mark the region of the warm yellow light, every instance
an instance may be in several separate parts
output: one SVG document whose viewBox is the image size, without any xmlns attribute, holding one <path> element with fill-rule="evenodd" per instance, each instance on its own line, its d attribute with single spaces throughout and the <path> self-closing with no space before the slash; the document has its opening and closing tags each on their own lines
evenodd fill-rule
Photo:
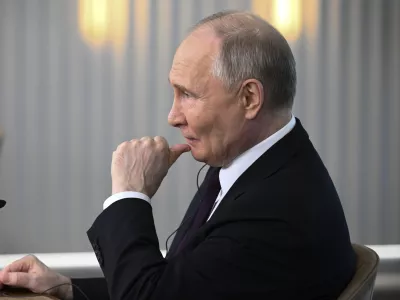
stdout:
<svg viewBox="0 0 400 300">
<path fill-rule="evenodd" d="M 304 0 L 303 5 L 304 26 L 304 30 L 309 40 L 314 40 L 315 37 L 317 33 L 317 29 L 319 21 L 319 0 Z"/>
<path fill-rule="evenodd" d="M 129 15 L 129 4 L 128 0 L 79 0 L 79 28 L 84 39 L 87 42 L 91 45 L 100 46 L 110 43 L 117 50 L 122 50 L 125 43 L 128 31 Z"/>
<path fill-rule="evenodd" d="M 138 41 L 140 45 L 146 46 L 146 39 L 148 38 L 149 34 L 149 25 L 150 5 L 150 1 L 146 0 L 134 0 L 134 20 L 133 18 L 134 26 L 134 31 L 135 39 L 138 40 Z M 147 49 L 144 50 L 147 51 Z"/>
<path fill-rule="evenodd" d="M 285 37 L 288 41 L 293 41 L 299 38 L 303 30 L 303 26 L 308 27 L 305 29 L 310 30 L 316 26 L 315 21 L 317 18 L 317 0 L 252 0 L 252 11 L 260 16 L 269 22 L 279 30 Z M 303 14 L 305 18 L 303 21 Z"/>
<path fill-rule="evenodd" d="M 300 0 L 275 0 L 273 10 L 273 23 L 282 34 L 289 40 L 293 40 L 297 39 L 301 32 L 302 28 L 301 11 Z"/>
</svg>

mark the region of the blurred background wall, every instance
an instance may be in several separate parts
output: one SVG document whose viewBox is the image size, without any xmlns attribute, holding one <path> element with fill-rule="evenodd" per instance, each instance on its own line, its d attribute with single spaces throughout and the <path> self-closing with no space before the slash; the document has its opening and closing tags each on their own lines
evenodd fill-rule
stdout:
<svg viewBox="0 0 400 300">
<path fill-rule="evenodd" d="M 205 16 L 223 9 L 239 9 L 252 10 L 274 23 L 289 40 L 297 60 L 298 90 L 295 102 L 295 115 L 301 119 L 326 165 L 338 189 L 347 218 L 353 241 L 366 244 L 400 243 L 400 0 L 278 0 L 260 0 L 0 0 L 0 126 L 5 135 L 0 161 L 0 197 L 8 201 L 7 207 L 0 212 L 0 253 L 79 251 L 91 250 L 85 232 L 102 209 L 102 203 L 110 194 L 110 161 L 112 152 L 121 141 L 147 135 L 163 135 L 172 143 L 182 141 L 179 132 L 167 125 L 167 116 L 172 103 L 172 92 L 167 79 L 174 52 L 190 26 Z M 196 174 L 201 165 L 193 160 L 189 153 L 173 166 L 153 200 L 155 218 L 162 249 L 166 238 L 177 226 L 196 189 Z"/>
</svg>

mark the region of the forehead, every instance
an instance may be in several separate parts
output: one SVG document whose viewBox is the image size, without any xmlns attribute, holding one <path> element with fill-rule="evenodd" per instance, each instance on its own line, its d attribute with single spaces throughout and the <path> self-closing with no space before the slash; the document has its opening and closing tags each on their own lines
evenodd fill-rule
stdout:
<svg viewBox="0 0 400 300">
<path fill-rule="evenodd" d="M 195 82 L 199 82 L 204 78 L 209 77 L 211 66 L 218 53 L 219 49 L 220 41 L 209 28 L 205 29 L 199 29 L 189 35 L 181 44 L 178 48 L 175 54 L 170 73 L 170 81 L 173 83 L 191 85 Z"/>
</svg>

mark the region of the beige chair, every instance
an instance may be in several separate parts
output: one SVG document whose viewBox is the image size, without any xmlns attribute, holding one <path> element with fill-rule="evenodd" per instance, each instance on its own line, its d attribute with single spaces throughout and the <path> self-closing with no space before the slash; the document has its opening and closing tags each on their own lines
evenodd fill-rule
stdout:
<svg viewBox="0 0 400 300">
<path fill-rule="evenodd" d="M 339 297 L 338 300 L 371 300 L 373 295 L 374 287 L 379 261 L 379 257 L 374 251 L 367 247 L 355 244 L 353 244 L 353 248 L 357 256 L 357 265 L 356 272 L 354 276 L 349 284 Z"/>
</svg>

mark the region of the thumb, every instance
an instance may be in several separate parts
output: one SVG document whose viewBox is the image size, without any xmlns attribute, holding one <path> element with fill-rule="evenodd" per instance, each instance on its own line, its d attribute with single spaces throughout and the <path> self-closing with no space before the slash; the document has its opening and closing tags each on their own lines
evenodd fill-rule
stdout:
<svg viewBox="0 0 400 300">
<path fill-rule="evenodd" d="M 177 144 L 171 147 L 170 148 L 169 165 L 172 166 L 179 157 L 184 153 L 190 151 L 190 146 L 186 144 Z"/>
</svg>

